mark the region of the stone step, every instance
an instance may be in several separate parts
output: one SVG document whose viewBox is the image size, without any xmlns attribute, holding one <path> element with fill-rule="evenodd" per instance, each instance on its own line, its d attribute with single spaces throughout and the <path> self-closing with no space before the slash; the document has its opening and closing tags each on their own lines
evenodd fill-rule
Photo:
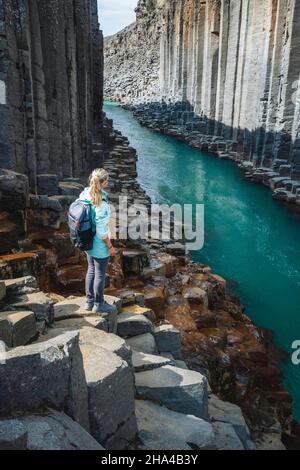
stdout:
<svg viewBox="0 0 300 470">
<path fill-rule="evenodd" d="M 8 296 L 13 295 L 19 295 L 25 293 L 32 293 L 36 291 L 38 289 L 37 282 L 36 278 L 32 276 L 26 276 L 22 277 L 13 279 L 8 279 L 4 281 L 6 289 L 6 292 Z M 1 286 L 0 289 L 1 291 Z"/>
<path fill-rule="evenodd" d="M 204 419 L 208 419 L 208 390 L 207 379 L 199 373 L 194 371 L 182 369 L 169 365 L 153 370 L 135 373 L 135 381 L 137 397 L 160 403 L 172 410 L 186 414 L 190 414 Z"/>
<path fill-rule="evenodd" d="M 4 342 L 8 348 L 23 346 L 27 344 L 36 337 L 37 333 L 37 325 L 34 313 L 29 311 L 22 312 L 14 311 L 10 311 L 6 312 L 0 312 L 0 340 Z"/>
<path fill-rule="evenodd" d="M 65 181 L 61 181 L 60 183 L 59 181 L 59 192 L 61 195 L 72 196 L 78 197 L 83 190 L 84 190 L 84 186 L 82 184 L 78 183 Z"/>
<path fill-rule="evenodd" d="M 156 355 L 147 354 L 137 351 L 132 351 L 132 361 L 135 372 L 139 372 L 143 371 L 152 370 L 161 367 L 165 365 L 175 365 L 175 361 L 167 357 Z"/>
<path fill-rule="evenodd" d="M 182 360 L 181 343 L 181 335 L 180 331 L 176 329 L 173 325 L 169 324 L 165 324 L 167 325 L 162 325 L 154 329 L 154 336 L 157 347 L 160 354 L 169 353 L 177 360 Z"/>
<path fill-rule="evenodd" d="M 137 336 L 144 334 L 151 333 L 155 330 L 152 323 L 149 319 L 142 315 L 133 315 L 129 313 L 122 313 L 118 315 L 117 322 L 117 333 L 120 337 L 127 338 Z"/>
<path fill-rule="evenodd" d="M 176 412 L 165 407 L 145 400 L 136 400 L 135 408 L 139 433 L 139 439 L 141 443 L 138 447 L 142 450 L 201 450 L 211 450 L 215 448 L 215 436 L 211 424 L 197 417 Z"/>
<path fill-rule="evenodd" d="M 121 313 L 125 314 L 134 315 L 142 315 L 147 318 L 153 323 L 155 320 L 155 315 L 152 309 L 133 304 L 134 305 L 127 306 L 122 308 Z"/>
</svg>

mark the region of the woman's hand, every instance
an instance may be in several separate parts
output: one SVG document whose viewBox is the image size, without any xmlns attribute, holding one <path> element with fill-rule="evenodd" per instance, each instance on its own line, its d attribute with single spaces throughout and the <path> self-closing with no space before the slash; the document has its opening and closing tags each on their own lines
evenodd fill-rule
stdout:
<svg viewBox="0 0 300 470">
<path fill-rule="evenodd" d="M 111 257 L 115 257 L 116 255 L 116 251 L 114 247 L 112 245 L 109 249 L 109 253 Z"/>
</svg>

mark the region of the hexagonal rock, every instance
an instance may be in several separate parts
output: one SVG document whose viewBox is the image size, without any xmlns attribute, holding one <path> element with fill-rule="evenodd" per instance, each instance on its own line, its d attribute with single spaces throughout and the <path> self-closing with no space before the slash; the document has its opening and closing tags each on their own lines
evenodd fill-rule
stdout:
<svg viewBox="0 0 300 470">
<path fill-rule="evenodd" d="M 54 315 L 55 321 L 57 321 L 80 317 L 95 316 L 92 312 L 87 312 L 84 307 L 86 302 L 85 297 L 72 297 L 54 305 Z M 112 305 L 116 307 L 115 311 L 108 315 L 104 313 L 103 317 L 107 323 L 107 329 L 109 332 L 116 333 L 117 323 L 117 313 L 121 308 L 121 303 L 120 299 L 110 296 L 105 296 L 105 300 Z"/>
<path fill-rule="evenodd" d="M 137 396 L 146 399 L 163 404 L 174 411 L 186 414 L 191 414 L 200 418 L 206 419 L 208 414 L 207 408 L 208 406 L 207 381 L 205 377 L 199 373 L 194 371 L 182 369 L 168 365 L 155 370 L 136 373 L 135 378 Z"/>
<path fill-rule="evenodd" d="M 0 420 L 0 450 L 26 450 L 27 446 L 27 431 L 25 427 L 20 420 L 16 419 L 10 419 L 8 420 Z"/>
<path fill-rule="evenodd" d="M 87 344 L 101 347 L 115 354 L 128 363 L 132 368 L 132 352 L 131 350 L 124 340 L 117 336 L 112 334 L 108 334 L 102 331 L 96 330 L 90 327 L 83 327 L 80 332 L 80 336 L 79 340 L 81 345 Z"/>
<path fill-rule="evenodd" d="M 6 291 L 8 295 L 16 294 L 31 293 L 32 291 L 37 289 L 37 281 L 35 277 L 31 276 L 24 276 L 24 277 L 13 279 L 8 279 L 4 281 L 6 287 Z"/>
<path fill-rule="evenodd" d="M 164 310 L 166 305 L 165 304 L 165 295 L 164 288 L 160 287 L 150 286 L 145 288 L 145 306 L 153 310 L 158 317 L 158 318 L 162 318 L 163 317 L 162 313 Z"/>
<path fill-rule="evenodd" d="M 156 368 L 171 364 L 173 363 L 171 359 L 157 355 L 146 354 L 138 351 L 133 351 L 132 354 L 132 361 L 135 372 L 139 372 L 148 370 L 152 370 Z"/>
<path fill-rule="evenodd" d="M 173 325 L 168 324 L 166 325 L 162 325 L 154 329 L 154 335 L 158 350 L 160 354 L 167 352 L 171 353 L 174 358 L 179 360 L 182 358 L 181 347 L 181 335 L 180 331 L 176 329 Z"/>
<path fill-rule="evenodd" d="M 93 344 L 84 343 L 80 346 L 82 351 L 85 374 L 88 389 L 89 411 L 91 433 L 96 440 L 107 449 L 112 449 L 117 450 L 124 449 L 134 440 L 137 433 L 137 428 L 134 405 L 134 377 L 131 369 L 128 364 L 115 354 L 111 352 Z"/>
<path fill-rule="evenodd" d="M 106 320 L 100 316 L 86 316 L 88 317 L 76 318 L 72 318 L 64 320 L 57 321 L 54 325 L 56 329 L 60 329 L 79 330 L 85 327 L 92 327 L 98 330 L 108 332 L 108 325 Z"/>
<path fill-rule="evenodd" d="M 0 312 L 0 340 L 4 341 L 8 347 L 16 347 L 25 345 L 37 335 L 37 326 L 35 316 L 33 312 Z"/>
<path fill-rule="evenodd" d="M 20 421 L 27 431 L 27 450 L 104 450 L 104 449 L 86 430 L 64 413 L 55 411 L 50 411 L 47 413 L 20 418 Z"/>
<path fill-rule="evenodd" d="M 35 292 L 37 293 L 24 294 L 16 297 L 15 301 L 10 303 L 10 307 L 16 310 L 29 311 L 35 312 L 34 313 L 37 321 L 45 320 L 49 323 L 53 323 L 53 302 L 42 292 Z"/>
<path fill-rule="evenodd" d="M 123 250 L 122 254 L 123 270 L 125 274 L 141 275 L 143 268 L 149 265 L 149 255 L 147 251 L 135 249 L 127 249 Z"/>
<path fill-rule="evenodd" d="M 168 277 L 172 277 L 176 274 L 178 265 L 178 259 L 175 257 L 168 254 L 162 254 L 158 256 L 159 261 L 165 266 L 165 276 Z"/>
<path fill-rule="evenodd" d="M 0 281 L 0 300 L 1 300 L 5 297 L 6 293 L 6 286 L 4 282 L 2 281 Z"/>
<path fill-rule="evenodd" d="M 132 315 L 142 315 L 149 319 L 152 322 L 156 321 L 155 320 L 155 315 L 153 311 L 153 310 L 150 309 L 145 307 L 142 307 L 138 305 L 130 305 L 132 306 L 123 307 L 121 313 L 124 313 Z"/>
<path fill-rule="evenodd" d="M 151 402 L 142 400 L 136 400 L 136 411 L 139 433 L 139 438 L 142 444 L 139 449 L 146 450 L 209 450 L 214 449 L 214 432 L 211 424 L 201 419 L 191 415 L 187 415 L 170 410 L 167 408 Z"/>
<path fill-rule="evenodd" d="M 247 450 L 251 450 L 255 449 L 255 446 L 251 439 L 250 432 L 243 415 L 241 410 L 238 406 L 231 403 L 223 401 L 213 394 L 209 396 L 208 405 L 208 410 L 209 416 L 212 422 L 218 422 L 227 423 L 231 425 L 242 443 L 244 448 Z"/>
<path fill-rule="evenodd" d="M 79 347 L 79 332 L 70 332 L 49 341 L 28 346 L 15 348 L 7 352 L 5 356 L 5 363 L 0 364 L 0 416 L 9 416 L 18 412 L 32 412 L 48 406 L 64 411 L 88 430 L 89 429 L 88 412 L 87 391 L 83 367 L 82 358 Z M 18 387 L 15 386 L 16 377 L 18 377 Z"/>
<path fill-rule="evenodd" d="M 151 333 L 153 330 L 153 326 L 152 322 L 142 315 L 132 315 L 127 313 L 119 314 L 117 321 L 117 334 L 122 337 L 126 338 L 136 336 L 143 334 Z"/>
<path fill-rule="evenodd" d="M 184 298 L 185 298 L 191 303 L 197 304 L 201 304 L 207 307 L 208 307 L 208 297 L 207 292 L 200 288 L 196 287 L 195 288 L 191 288 L 188 292 L 184 294 Z"/>
<path fill-rule="evenodd" d="M 117 295 L 122 301 L 122 306 L 125 307 L 135 304 L 136 304 L 142 307 L 144 306 L 144 294 L 136 292 L 132 290 L 125 290 L 117 293 Z"/>
<path fill-rule="evenodd" d="M 126 344 L 133 350 L 141 352 L 147 354 L 157 354 L 158 352 L 155 340 L 153 335 L 149 333 L 145 334 L 126 339 Z"/>
</svg>

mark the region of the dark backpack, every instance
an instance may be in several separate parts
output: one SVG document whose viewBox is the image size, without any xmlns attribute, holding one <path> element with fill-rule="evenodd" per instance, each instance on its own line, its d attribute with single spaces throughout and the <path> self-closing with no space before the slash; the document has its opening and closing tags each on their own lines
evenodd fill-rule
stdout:
<svg viewBox="0 0 300 470">
<path fill-rule="evenodd" d="M 84 203 L 80 200 L 76 200 L 75 202 L 71 204 L 68 214 L 68 224 L 70 232 L 70 237 L 73 244 L 82 251 L 90 251 L 93 247 L 93 241 L 95 233 L 96 233 L 94 228 L 93 217 L 94 210 L 91 204 Z"/>
</svg>

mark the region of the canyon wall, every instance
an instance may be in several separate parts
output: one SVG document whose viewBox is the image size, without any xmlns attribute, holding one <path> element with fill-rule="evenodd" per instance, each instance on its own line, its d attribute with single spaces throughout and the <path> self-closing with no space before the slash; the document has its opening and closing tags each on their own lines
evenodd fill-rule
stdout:
<svg viewBox="0 0 300 470">
<path fill-rule="evenodd" d="M 274 159 L 282 159 L 292 163 L 292 178 L 300 179 L 300 140 L 299 136 L 300 114 L 300 88 L 299 84 L 300 66 L 300 0 L 166 0 L 148 1 L 142 0 L 139 4 L 136 24 L 128 31 L 107 39 L 105 55 L 110 75 L 105 78 L 105 94 L 109 97 L 119 98 L 127 104 L 165 100 L 167 102 L 189 101 L 196 114 L 206 118 L 206 128 L 203 133 L 218 135 L 237 142 L 239 151 L 256 165 L 270 166 Z M 149 74 L 145 90 L 140 75 L 145 71 L 136 65 L 144 60 L 144 50 L 153 53 L 153 81 Z M 139 84 L 136 93 L 128 91 L 128 86 L 123 86 L 122 73 L 127 69 L 126 82 L 134 85 Z M 136 36 L 139 30 L 139 40 L 137 45 Z M 158 54 L 160 66 L 156 66 Z M 148 55 L 147 62 L 151 62 Z"/>
<path fill-rule="evenodd" d="M 99 140 L 101 131 L 102 81 L 103 64 L 102 53 L 103 49 L 102 34 L 99 28 L 97 10 L 97 0 L 80 0 L 0 0 L 0 168 L 9 169 L 28 175 L 31 186 L 35 186 L 37 174 L 54 173 L 61 178 L 84 176 L 92 158 L 92 143 Z"/>
</svg>

